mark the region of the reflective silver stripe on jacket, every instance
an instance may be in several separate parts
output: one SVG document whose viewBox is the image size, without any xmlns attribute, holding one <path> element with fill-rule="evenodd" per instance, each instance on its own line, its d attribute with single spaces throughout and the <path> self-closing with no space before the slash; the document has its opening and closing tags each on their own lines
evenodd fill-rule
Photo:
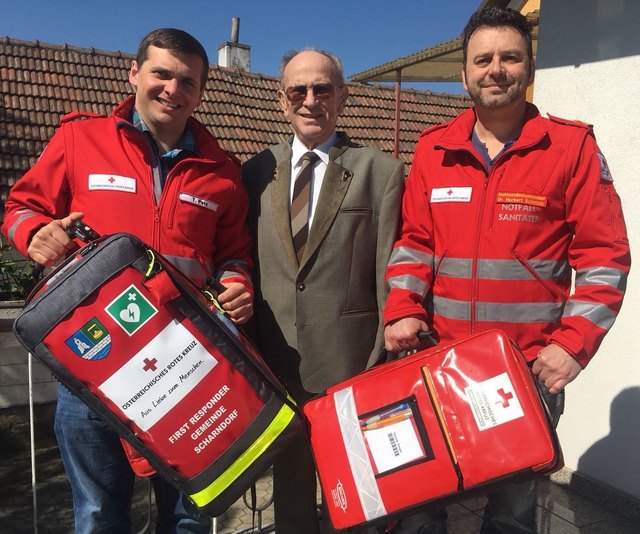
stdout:
<svg viewBox="0 0 640 534">
<path fill-rule="evenodd" d="M 472 275 L 472 262 L 470 259 L 452 258 L 445 257 L 441 261 L 438 256 L 435 261 L 438 266 L 438 276 L 445 276 L 455 278 L 469 279 Z"/>
<path fill-rule="evenodd" d="M 237 271 L 227 270 L 225 271 L 219 272 L 217 276 L 219 280 L 224 280 L 225 278 L 236 277 L 240 277 L 244 279 L 248 282 L 250 282 L 247 278 L 247 277 L 244 273 Z"/>
<path fill-rule="evenodd" d="M 185 275 L 195 281 L 202 281 L 207 277 L 208 273 L 205 272 L 202 265 L 195 259 L 178 256 L 165 255 L 163 256 Z"/>
<path fill-rule="evenodd" d="M 15 242 L 14 239 L 15 233 L 19 225 L 26 220 L 39 214 L 31 210 L 25 209 L 15 212 L 20 215 L 11 227 L 9 228 L 8 235 L 9 240 L 13 243 Z"/>
<path fill-rule="evenodd" d="M 362 432 L 360 426 L 352 388 L 348 387 L 333 393 L 336 412 L 344 445 L 351 471 L 358 493 L 360 502 L 365 518 L 369 521 L 387 514 L 386 511 L 368 455 Z"/>
<path fill-rule="evenodd" d="M 615 321 L 615 314 L 604 304 L 582 301 L 570 300 L 566 302 L 532 303 L 502 303 L 476 302 L 476 320 L 489 322 L 522 323 L 555 322 L 564 317 L 580 316 L 590 321 L 602 329 L 609 330 Z M 445 318 L 466 321 L 471 321 L 471 310 L 469 302 L 434 296 L 433 300 L 434 314 Z"/>
<path fill-rule="evenodd" d="M 478 259 L 477 264 L 477 275 L 479 279 L 512 281 L 517 280 L 534 280 L 533 274 L 518 260 L 495 259 Z M 571 272 L 568 262 L 551 260 L 528 260 L 527 263 L 540 279 L 548 280 L 570 279 Z M 444 258 L 438 267 L 438 275 L 459 278 L 469 279 L 472 275 L 472 260 L 459 258 Z M 438 260 L 436 257 L 436 265 Z"/>
<path fill-rule="evenodd" d="M 441 261 L 439 256 L 435 256 L 406 247 L 399 247 L 393 251 L 388 265 L 395 265 L 411 263 L 423 264 L 429 266 L 433 269 L 437 265 L 438 275 L 456 278 L 470 279 L 472 275 L 472 268 L 473 264 L 472 259 L 443 257 Z M 518 280 L 533 280 L 534 276 L 520 261 L 507 259 L 478 259 L 477 264 L 477 275 L 479 279 L 514 281 Z M 567 261 L 533 259 L 527 260 L 527 264 L 535 273 L 538 278 L 544 280 L 554 280 L 569 279 L 571 275 L 571 270 Z"/>
<path fill-rule="evenodd" d="M 388 265 L 394 265 L 410 263 L 417 263 L 427 265 L 433 267 L 434 261 L 434 256 L 408 247 L 398 247 L 392 251 Z"/>
<path fill-rule="evenodd" d="M 475 306 L 476 311 L 475 318 L 478 321 L 514 323 L 558 322 L 562 315 L 564 303 L 551 302 L 547 303 L 507 303 L 477 302 Z M 471 306 L 469 302 L 434 296 L 433 298 L 434 314 L 450 319 L 466 321 L 471 321 Z"/>
<path fill-rule="evenodd" d="M 587 269 L 576 271 L 576 279 L 575 283 L 576 287 L 587 285 L 607 285 L 623 293 L 626 291 L 627 278 L 627 274 L 615 268 L 605 267 L 595 267 Z"/>
<path fill-rule="evenodd" d="M 566 304 L 563 316 L 568 317 L 576 316 L 583 317 L 596 325 L 600 328 L 608 331 L 615 322 L 616 317 L 610 308 L 603 304 L 583 301 L 570 300 Z"/>
<path fill-rule="evenodd" d="M 428 289 L 428 285 L 420 279 L 411 275 L 404 275 L 400 276 L 392 277 L 388 279 L 388 284 L 390 289 L 396 288 L 401 289 L 405 289 L 421 295 L 424 299 Z"/>
<path fill-rule="evenodd" d="M 478 261 L 478 277 L 482 279 L 499 280 L 532 280 L 534 277 L 521 262 L 516 260 L 482 259 Z M 527 262 L 528 266 L 535 271 L 537 277 L 543 280 L 551 280 L 570 279 L 571 275 L 571 270 L 569 264 L 565 261 L 530 259 Z"/>
<path fill-rule="evenodd" d="M 229 260 L 231 261 L 226 261 L 217 266 L 217 271 L 219 279 L 225 276 L 229 276 L 238 275 L 246 277 L 246 275 L 241 272 L 248 273 L 249 271 L 249 265 L 245 262 L 237 260 Z"/>
</svg>

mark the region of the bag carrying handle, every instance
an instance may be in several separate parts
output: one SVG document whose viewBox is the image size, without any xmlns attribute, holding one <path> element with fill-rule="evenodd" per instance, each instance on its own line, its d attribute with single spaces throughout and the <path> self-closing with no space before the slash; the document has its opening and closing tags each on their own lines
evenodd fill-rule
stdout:
<svg viewBox="0 0 640 534">
<path fill-rule="evenodd" d="M 80 220 L 75 220 L 65 231 L 69 237 L 78 239 L 87 245 L 99 240 L 101 236 L 85 223 Z M 29 303 L 41 290 L 45 282 L 46 277 L 42 277 L 46 266 L 37 263 L 32 270 L 32 274 L 35 280 L 39 280 L 25 299 L 25 303 Z M 57 266 L 56 269 L 61 267 L 67 263 L 73 256 L 69 255 L 64 262 Z M 87 247 L 82 249 L 84 255 L 93 247 Z"/>
<path fill-rule="evenodd" d="M 403 353 L 401 357 L 399 353 L 389 352 L 386 348 L 382 348 L 378 357 L 375 362 L 371 367 L 374 367 L 385 363 L 391 361 L 402 358 L 404 356 L 417 351 Z M 438 342 L 433 335 L 433 330 L 422 330 L 417 333 L 418 340 L 423 341 L 427 341 L 430 347 L 436 346 Z"/>
</svg>

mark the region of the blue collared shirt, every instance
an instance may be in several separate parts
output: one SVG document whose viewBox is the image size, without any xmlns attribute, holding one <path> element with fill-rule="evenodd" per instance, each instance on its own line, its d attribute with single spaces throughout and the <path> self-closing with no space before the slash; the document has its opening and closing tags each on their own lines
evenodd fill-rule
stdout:
<svg viewBox="0 0 640 534">
<path fill-rule="evenodd" d="M 490 157 L 488 150 L 485 144 L 480 140 L 473 128 L 471 138 L 472 143 L 481 156 L 482 156 L 485 163 L 488 171 L 490 172 L 497 158 L 512 146 L 516 142 L 517 138 L 516 138 L 505 143 L 503 147 L 497 155 L 493 158 Z"/>
<path fill-rule="evenodd" d="M 198 154 L 194 136 L 189 123 L 187 123 L 184 134 L 173 149 L 161 154 L 160 147 L 156 141 L 152 133 L 138 112 L 134 109 L 132 115 L 132 124 L 138 129 L 148 135 L 152 142 L 151 144 L 154 148 L 158 157 L 161 182 L 162 187 L 163 186 L 170 171 L 179 161 L 192 154 Z"/>
</svg>

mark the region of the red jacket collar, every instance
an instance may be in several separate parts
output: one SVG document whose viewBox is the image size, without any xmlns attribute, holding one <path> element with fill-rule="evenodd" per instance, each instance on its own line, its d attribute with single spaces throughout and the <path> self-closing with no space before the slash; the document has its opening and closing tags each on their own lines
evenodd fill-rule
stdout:
<svg viewBox="0 0 640 534">
<path fill-rule="evenodd" d="M 474 108 L 469 108 L 448 124 L 442 131 L 438 144 L 446 149 L 453 149 L 468 148 L 471 144 L 470 138 L 474 126 L 476 122 L 476 114 Z M 537 107 L 527 102 L 526 107 L 524 123 L 520 135 L 518 139 L 510 149 L 513 150 L 530 146 L 539 142 L 547 133 L 547 128 L 544 120 L 541 116 Z"/>
<path fill-rule="evenodd" d="M 194 118 L 190 116 L 189 121 L 195 140 L 196 145 L 203 158 L 218 162 L 234 158 L 221 148 L 217 140 L 204 125 Z M 124 121 L 130 124 L 136 96 L 132 95 L 123 100 L 113 111 L 112 115 L 117 122 Z"/>
</svg>

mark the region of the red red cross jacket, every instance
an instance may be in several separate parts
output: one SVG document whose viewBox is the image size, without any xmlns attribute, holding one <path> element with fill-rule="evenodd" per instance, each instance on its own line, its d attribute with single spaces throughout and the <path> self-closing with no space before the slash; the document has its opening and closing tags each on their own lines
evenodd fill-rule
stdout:
<svg viewBox="0 0 640 534">
<path fill-rule="evenodd" d="M 553 342 L 571 353 L 582 366 L 586 366 L 614 321 L 622 303 L 631 258 L 620 202 L 605 160 L 588 125 L 556 118 L 544 119 L 533 105 L 528 104 L 524 126 L 517 141 L 496 159 L 490 173 L 469 139 L 476 119 L 472 108 L 449 123 L 424 131 L 418 143 L 403 199 L 403 228 L 389 262 L 387 276 L 390 292 L 384 314 L 385 325 L 404 317 L 418 317 L 430 323 L 443 342 L 486 329 L 500 328 L 516 341 L 530 361 L 544 345 Z M 573 269 L 575 273 L 575 289 L 571 293 Z"/>
<path fill-rule="evenodd" d="M 13 187 L 6 205 L 6 213 L 2 231 L 19 251 L 26 256 L 29 239 L 38 228 L 73 211 L 85 212 L 85 222 L 101 234 L 130 232 L 155 248 L 195 281 L 199 281 L 212 274 L 224 280 L 244 281 L 248 285 L 250 235 L 245 225 L 248 202 L 239 177 L 239 162 L 221 148 L 205 127 L 194 119 L 189 120 L 199 154 L 186 157 L 172 168 L 162 189 L 159 180 L 158 163 L 147 136 L 130 123 L 134 97 L 130 97 L 120 104 L 110 117 L 95 116 L 81 120 L 71 120 L 84 114 L 73 114 L 65 117 L 38 161 Z"/>
</svg>

